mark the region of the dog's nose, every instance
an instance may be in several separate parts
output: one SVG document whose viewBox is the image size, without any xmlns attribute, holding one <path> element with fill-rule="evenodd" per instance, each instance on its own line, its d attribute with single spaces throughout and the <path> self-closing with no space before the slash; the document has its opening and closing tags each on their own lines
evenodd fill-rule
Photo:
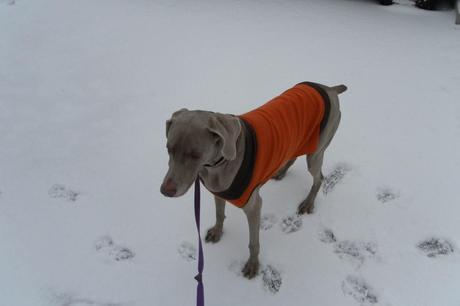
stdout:
<svg viewBox="0 0 460 306">
<path fill-rule="evenodd" d="M 177 185 L 170 179 L 167 180 L 167 181 L 163 183 L 160 190 L 162 194 L 166 196 L 171 197 L 175 195 L 177 191 Z"/>
</svg>

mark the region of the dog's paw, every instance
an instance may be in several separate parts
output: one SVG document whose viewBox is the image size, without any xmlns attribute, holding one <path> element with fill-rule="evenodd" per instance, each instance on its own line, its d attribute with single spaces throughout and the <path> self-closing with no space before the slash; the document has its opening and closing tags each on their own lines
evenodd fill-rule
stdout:
<svg viewBox="0 0 460 306">
<path fill-rule="evenodd" d="M 216 242 L 220 241 L 221 237 L 223 233 L 222 228 L 217 226 L 211 227 L 213 228 L 208 229 L 207 233 L 205 237 L 205 241 L 208 242 L 216 243 Z"/>
<path fill-rule="evenodd" d="M 292 233 L 297 231 L 301 229 L 303 223 L 302 220 L 301 216 L 300 216 L 296 214 L 295 215 L 287 216 L 282 219 L 281 222 L 280 226 L 283 233 Z"/>
<path fill-rule="evenodd" d="M 314 205 L 314 204 L 315 203 L 304 200 L 298 207 L 297 211 L 298 215 L 302 215 L 306 213 L 309 214 L 313 213 Z"/>
<path fill-rule="evenodd" d="M 242 272 L 243 276 L 249 279 L 251 279 L 255 277 L 257 275 L 259 267 L 259 261 L 257 260 L 251 260 L 249 259 L 244 266 L 242 270 Z"/>
<path fill-rule="evenodd" d="M 370 306 L 378 303 L 378 298 L 374 291 L 363 279 L 353 276 L 349 275 L 342 283 L 342 290 L 344 294 L 352 297 L 362 306 Z"/>
<path fill-rule="evenodd" d="M 432 237 L 434 238 L 427 239 L 417 244 L 418 249 L 422 251 L 425 255 L 431 258 L 437 257 L 440 256 L 452 254 L 454 252 L 454 248 L 452 244 L 452 243 L 445 239 Z"/>
</svg>

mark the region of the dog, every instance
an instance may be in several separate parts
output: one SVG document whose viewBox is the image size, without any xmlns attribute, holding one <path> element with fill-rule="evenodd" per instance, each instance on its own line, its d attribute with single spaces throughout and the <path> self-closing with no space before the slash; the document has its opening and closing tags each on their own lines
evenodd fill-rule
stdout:
<svg viewBox="0 0 460 306">
<path fill-rule="evenodd" d="M 249 228 L 249 257 L 242 271 L 243 275 L 249 279 L 257 275 L 259 264 L 259 232 L 262 201 L 259 191 L 262 185 L 271 178 L 277 180 L 281 180 L 298 156 L 306 155 L 308 170 L 313 178 L 313 183 L 307 196 L 298 207 L 298 214 L 312 213 L 315 199 L 324 178 L 322 172 L 323 156 L 339 125 L 341 116 L 338 95 L 348 89 L 344 84 L 330 87 L 318 83 L 304 82 L 296 85 L 260 107 L 245 114 L 238 116 L 207 111 L 182 109 L 173 113 L 172 117 L 166 123 L 167 148 L 169 156 L 169 167 L 160 189 L 161 193 L 168 197 L 178 197 L 184 195 L 198 177 L 207 189 L 214 194 L 216 213 L 216 224 L 208 230 L 205 238 L 206 242 L 218 242 L 222 235 L 225 216 L 225 203 L 230 202 L 243 210 L 247 217 Z"/>
</svg>

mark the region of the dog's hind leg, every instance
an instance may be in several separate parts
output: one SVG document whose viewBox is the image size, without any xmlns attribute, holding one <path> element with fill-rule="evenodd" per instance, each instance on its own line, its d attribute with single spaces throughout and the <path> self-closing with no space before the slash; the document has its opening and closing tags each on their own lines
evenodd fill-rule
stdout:
<svg viewBox="0 0 460 306">
<path fill-rule="evenodd" d="M 314 204 L 317 194 L 324 178 L 321 167 L 322 168 L 324 152 L 323 150 L 315 153 L 307 156 L 308 171 L 309 171 L 313 178 L 313 184 L 307 197 L 298 207 L 298 213 L 301 214 L 307 213 L 309 214 L 313 212 Z"/>
<path fill-rule="evenodd" d="M 250 256 L 243 269 L 242 272 L 244 276 L 250 279 L 256 276 L 258 271 L 259 266 L 259 262 L 258 258 L 260 246 L 259 245 L 260 218 L 261 212 L 262 200 L 259 194 L 259 186 L 253 192 L 247 204 L 243 207 L 243 211 L 244 211 L 247 217 L 249 228 L 249 246 Z"/>
<path fill-rule="evenodd" d="M 215 243 L 219 241 L 222 235 L 223 231 L 223 224 L 225 217 L 225 200 L 222 199 L 216 196 L 215 195 L 216 218 L 216 222 L 214 226 L 208 230 L 205 239 L 206 242 L 211 242 Z"/>
<path fill-rule="evenodd" d="M 279 180 L 283 179 L 285 176 L 288 170 L 292 165 L 295 161 L 296 160 L 295 158 L 293 159 L 288 161 L 284 166 L 280 168 L 276 174 L 272 177 L 272 179 Z"/>
<path fill-rule="evenodd" d="M 313 213 L 314 202 L 323 180 L 322 168 L 324 152 L 329 145 L 336 132 L 340 122 L 341 116 L 339 102 L 337 94 L 344 92 L 348 88 L 344 85 L 339 85 L 331 88 L 326 86 L 322 86 L 328 94 L 330 98 L 331 106 L 328 122 L 325 128 L 321 133 L 317 151 L 314 153 L 307 156 L 308 169 L 313 178 L 313 184 L 307 198 L 298 206 L 298 214 Z"/>
</svg>

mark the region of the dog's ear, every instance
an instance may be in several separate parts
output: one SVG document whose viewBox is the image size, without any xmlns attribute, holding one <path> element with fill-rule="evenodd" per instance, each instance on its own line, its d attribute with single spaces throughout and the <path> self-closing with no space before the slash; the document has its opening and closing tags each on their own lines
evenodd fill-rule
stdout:
<svg viewBox="0 0 460 306">
<path fill-rule="evenodd" d="M 181 109 L 173 113 L 171 119 L 167 120 L 166 123 L 166 137 L 167 135 L 169 130 L 171 125 L 172 125 L 174 117 L 186 111 L 188 111 L 188 109 L 184 108 Z"/>
<path fill-rule="evenodd" d="M 222 149 L 221 153 L 224 158 L 228 160 L 232 160 L 236 158 L 236 142 L 239 135 L 241 131 L 241 124 L 238 118 L 234 116 L 217 114 L 219 115 L 211 117 L 208 128 L 211 132 L 215 134 L 221 139 L 222 143 Z"/>
</svg>

